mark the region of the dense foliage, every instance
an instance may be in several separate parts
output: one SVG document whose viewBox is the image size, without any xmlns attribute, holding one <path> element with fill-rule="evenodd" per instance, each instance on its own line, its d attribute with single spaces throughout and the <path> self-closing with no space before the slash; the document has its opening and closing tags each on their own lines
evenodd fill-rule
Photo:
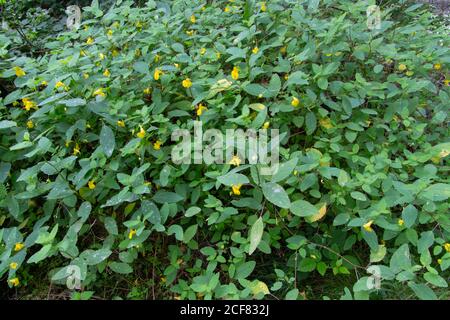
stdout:
<svg viewBox="0 0 450 320">
<path fill-rule="evenodd" d="M 448 121 L 450 56 L 448 30 L 421 6 L 395 3 L 382 9 L 381 29 L 368 30 L 366 8 L 376 1 L 329 0 L 281 1 L 148 1 L 139 7 L 131 1 L 119 1 L 113 6 L 99 6 L 97 1 L 84 8 L 81 29 L 70 31 L 62 27 L 57 36 L 44 36 L 41 49 L 34 51 L 13 26 L 0 32 L 0 80 L 3 96 L 0 100 L 0 278 L 4 286 L 27 293 L 52 284 L 63 292 L 74 265 L 79 272 L 81 290 L 100 297 L 191 299 L 255 298 L 304 299 L 316 298 L 371 299 L 399 297 L 447 300 L 450 259 L 450 239 L 448 157 L 450 150 Z M 177 129 L 192 129 L 194 120 L 202 120 L 205 129 L 278 128 L 281 133 L 281 168 L 272 176 L 259 175 L 259 166 L 236 162 L 223 165 L 190 164 L 176 165 L 171 160 L 171 134 Z"/>
</svg>

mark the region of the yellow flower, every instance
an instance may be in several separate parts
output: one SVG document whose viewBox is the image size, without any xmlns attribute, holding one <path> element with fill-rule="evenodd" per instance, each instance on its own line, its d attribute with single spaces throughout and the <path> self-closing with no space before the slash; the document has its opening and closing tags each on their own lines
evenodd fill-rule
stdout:
<svg viewBox="0 0 450 320">
<path fill-rule="evenodd" d="M 131 240 L 132 239 L 135 234 L 136 236 L 137 231 L 135 229 L 131 229 L 129 233 L 128 238 Z"/>
<path fill-rule="evenodd" d="M 45 87 L 46 86 L 48 85 L 47 81 L 43 80 L 44 81 L 41 81 L 40 85 Z"/>
<path fill-rule="evenodd" d="M 94 39 L 92 37 L 88 37 L 87 42 L 86 40 L 86 44 L 90 45 L 94 43 Z"/>
<path fill-rule="evenodd" d="M 216 52 L 216 58 L 219 59 L 221 58 L 221 53 L 220 52 Z"/>
<path fill-rule="evenodd" d="M 226 13 L 230 11 L 230 9 L 227 5 L 224 9 L 224 13 L 225 11 Z"/>
<path fill-rule="evenodd" d="M 88 79 L 89 78 L 89 74 L 87 73 L 83 73 L 83 77 L 84 79 Z"/>
<path fill-rule="evenodd" d="M 289 79 L 289 75 L 287 74 L 286 75 L 285 73 L 284 78 L 286 81 Z"/>
<path fill-rule="evenodd" d="M 282 54 L 286 54 L 287 50 L 287 47 L 286 46 L 282 46 L 284 47 L 280 48 L 280 53 Z"/>
<path fill-rule="evenodd" d="M 188 30 L 190 31 L 186 31 L 186 33 L 188 36 L 192 36 L 194 33 L 194 31 L 192 30 Z"/>
<path fill-rule="evenodd" d="M 37 107 L 35 103 L 31 100 L 27 98 L 23 98 L 22 101 L 23 104 L 26 111 L 30 111 L 32 109 L 37 109 Z"/>
<path fill-rule="evenodd" d="M 368 232 L 373 232 L 373 230 L 371 226 L 373 224 L 373 220 L 370 220 L 370 221 L 363 225 L 363 228 Z"/>
<path fill-rule="evenodd" d="M 10 279 L 9 282 L 12 286 L 16 287 L 18 286 L 20 282 L 18 278 L 16 277 L 17 278 Z"/>
<path fill-rule="evenodd" d="M 261 11 L 264 12 L 267 10 L 266 3 L 267 2 L 263 2 L 261 5 Z"/>
<path fill-rule="evenodd" d="M 103 88 L 97 88 L 99 89 L 95 90 L 93 94 L 95 96 L 99 96 L 104 97 L 107 95 L 103 92 Z"/>
<path fill-rule="evenodd" d="M 235 157 L 234 155 L 229 163 L 230 164 L 235 166 L 239 166 L 241 163 L 241 158 L 240 160 L 239 156 L 235 155 Z"/>
<path fill-rule="evenodd" d="M 26 75 L 25 71 L 19 67 L 17 66 L 16 66 L 13 68 L 17 77 L 22 77 Z"/>
<path fill-rule="evenodd" d="M 174 66 L 177 68 L 179 68 L 179 64 L 178 63 L 174 63 Z"/>
<path fill-rule="evenodd" d="M 118 120 L 117 123 L 118 126 L 121 127 L 125 127 L 125 122 L 122 120 Z"/>
<path fill-rule="evenodd" d="M 450 243 L 445 243 L 444 245 L 444 249 L 448 252 L 450 252 Z"/>
<path fill-rule="evenodd" d="M 298 106 L 300 102 L 298 98 L 296 97 L 292 97 L 291 105 L 294 107 L 297 107 Z"/>
<path fill-rule="evenodd" d="M 239 77 L 239 71 L 237 67 L 235 66 L 232 71 L 231 74 L 232 79 L 237 80 Z"/>
<path fill-rule="evenodd" d="M 115 49 L 113 49 L 112 52 L 112 56 L 115 57 L 119 55 L 119 50 Z"/>
<path fill-rule="evenodd" d="M 59 81 L 55 84 L 55 88 L 65 87 L 65 84 L 63 82 Z"/>
<path fill-rule="evenodd" d="M 113 30 L 109 29 L 107 32 L 107 34 L 110 38 L 113 34 Z"/>
<path fill-rule="evenodd" d="M 187 78 L 182 81 L 182 86 L 185 88 L 190 88 L 192 86 L 192 82 L 191 82 L 190 78 Z"/>
<path fill-rule="evenodd" d="M 192 23 L 196 23 L 196 19 L 195 15 L 192 15 L 190 18 L 190 22 Z"/>
<path fill-rule="evenodd" d="M 137 137 L 141 139 L 143 139 L 145 137 L 146 131 L 142 128 L 144 127 L 140 126 L 140 130 L 137 134 Z"/>
<path fill-rule="evenodd" d="M 9 263 L 11 264 L 9 265 L 11 269 L 16 270 L 18 266 L 19 265 L 15 262 L 11 262 L 13 263 Z"/>
<path fill-rule="evenodd" d="M 161 70 L 157 69 L 155 69 L 154 74 L 154 80 L 158 81 L 160 79 L 160 75 L 164 74 L 163 73 Z"/>
<path fill-rule="evenodd" d="M 106 56 L 104 56 L 106 55 L 102 53 L 98 53 L 100 54 L 98 55 L 100 60 L 104 60 Z"/>
<path fill-rule="evenodd" d="M 17 242 L 19 243 L 16 243 L 14 247 L 14 251 L 16 251 L 16 252 L 21 250 L 23 249 L 25 245 L 21 242 Z"/>
<path fill-rule="evenodd" d="M 399 226 L 403 226 L 404 224 L 404 220 L 402 219 L 398 219 L 398 224 Z"/>
<path fill-rule="evenodd" d="M 440 63 L 437 63 L 433 65 L 433 68 L 438 71 L 439 70 L 443 67 L 442 66 Z"/>
<path fill-rule="evenodd" d="M 206 48 L 201 48 L 200 51 L 200 55 L 204 55 L 206 52 Z"/>
<path fill-rule="evenodd" d="M 154 150 L 160 150 L 162 142 L 159 140 L 157 140 L 153 145 Z"/>
<path fill-rule="evenodd" d="M 85 55 L 86 57 L 86 54 L 84 50 L 80 50 L 80 55 L 84 57 Z"/>
<path fill-rule="evenodd" d="M 254 54 L 257 54 L 259 52 L 259 48 L 258 47 L 254 47 L 252 50 L 253 55 Z"/>
<path fill-rule="evenodd" d="M 34 124 L 32 120 L 28 120 L 30 121 L 27 121 L 27 126 L 30 130 L 31 129 L 34 127 Z"/>
<path fill-rule="evenodd" d="M 143 90 L 143 93 L 147 95 L 151 94 L 151 90 L 153 90 L 149 87 L 147 87 L 147 88 Z"/>
<path fill-rule="evenodd" d="M 165 277 L 161 277 L 160 280 L 161 283 L 165 283 L 166 282 L 166 278 Z"/>
<path fill-rule="evenodd" d="M 73 149 L 73 155 L 75 156 L 79 154 L 80 154 L 80 148 L 77 142 L 75 146 Z"/>
<path fill-rule="evenodd" d="M 197 111 L 196 112 L 197 116 L 201 116 L 204 110 L 208 110 L 207 109 L 204 105 L 200 103 L 197 107 Z"/>
<path fill-rule="evenodd" d="M 444 85 L 446 86 L 450 86 L 450 79 L 446 79 L 445 81 L 444 79 Z"/>
<path fill-rule="evenodd" d="M 408 71 L 407 70 L 406 75 L 410 77 L 411 76 L 415 73 L 412 71 Z"/>
<path fill-rule="evenodd" d="M 270 121 L 269 123 L 268 121 L 263 124 L 263 129 L 268 129 L 270 125 Z"/>
<path fill-rule="evenodd" d="M 406 70 L 407 68 L 408 67 L 404 64 L 400 64 L 398 68 L 400 72 L 401 71 L 402 72 Z"/>
<path fill-rule="evenodd" d="M 242 184 L 237 184 L 239 185 L 232 185 L 232 193 L 235 195 L 240 195 L 241 193 L 240 194 L 240 189 L 242 186 Z"/>
<path fill-rule="evenodd" d="M 88 187 L 91 191 L 92 190 L 96 188 L 95 182 L 92 180 L 91 179 L 88 183 Z"/>
<path fill-rule="evenodd" d="M 110 77 L 110 73 L 109 69 L 106 69 L 103 74 L 105 77 Z"/>
</svg>

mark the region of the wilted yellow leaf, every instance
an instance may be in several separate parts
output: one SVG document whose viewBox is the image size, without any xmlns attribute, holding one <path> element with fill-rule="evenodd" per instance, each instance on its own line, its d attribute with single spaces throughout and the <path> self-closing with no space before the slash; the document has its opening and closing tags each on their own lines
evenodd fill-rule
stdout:
<svg viewBox="0 0 450 320">
<path fill-rule="evenodd" d="M 310 222 L 315 222 L 321 219 L 326 215 L 327 209 L 326 203 L 320 207 L 320 208 L 317 213 L 312 216 L 311 216 L 306 219 Z"/>
<path fill-rule="evenodd" d="M 253 295 L 258 295 L 256 294 L 262 293 L 265 295 L 270 294 L 270 292 L 267 285 L 263 282 L 258 280 L 256 284 L 251 288 Z"/>
</svg>

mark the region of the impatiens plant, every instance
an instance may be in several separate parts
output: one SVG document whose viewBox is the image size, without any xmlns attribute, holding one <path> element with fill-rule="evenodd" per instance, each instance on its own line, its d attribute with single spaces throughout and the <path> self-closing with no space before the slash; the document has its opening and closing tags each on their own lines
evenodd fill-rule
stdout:
<svg viewBox="0 0 450 320">
<path fill-rule="evenodd" d="M 15 29 L 0 30 L 0 83 L 3 91 L 0 100 L 0 280 L 8 287 L 28 292 L 41 283 L 65 290 L 87 290 L 87 296 L 121 280 L 130 292 L 111 294 L 131 298 L 146 296 L 168 299 L 323 299 L 360 299 L 391 298 L 401 291 L 408 298 L 447 299 L 450 271 L 449 166 L 450 142 L 448 129 L 450 62 L 448 29 L 424 7 L 403 0 L 381 8 L 380 26 L 368 26 L 367 8 L 376 1 L 322 0 L 146 1 L 143 6 L 119 0 L 114 5 L 99 5 L 98 0 L 83 9 L 80 29 L 64 30 L 46 39 L 43 49 L 30 55 L 17 54 Z M 174 163 L 172 133 L 184 129 L 192 133 L 195 121 L 201 121 L 204 129 L 216 129 L 223 133 L 228 129 L 278 129 L 280 133 L 280 165 L 272 175 L 260 175 L 261 164 L 250 164 L 237 155 L 224 164 Z"/>
</svg>

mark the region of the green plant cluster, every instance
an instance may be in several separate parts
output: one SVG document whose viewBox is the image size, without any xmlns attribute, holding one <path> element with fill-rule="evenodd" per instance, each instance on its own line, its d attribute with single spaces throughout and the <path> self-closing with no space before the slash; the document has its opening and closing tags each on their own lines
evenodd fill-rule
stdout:
<svg viewBox="0 0 450 320">
<path fill-rule="evenodd" d="M 449 176 L 448 158 L 450 147 L 448 122 L 450 42 L 445 25 L 436 24 L 432 14 L 419 5 L 402 6 L 402 20 L 391 14 L 399 11 L 399 3 L 381 10 L 381 29 L 368 29 L 366 9 L 376 1 L 329 0 L 217 1 L 147 1 L 144 7 L 136 7 L 132 1 L 119 1 L 111 7 L 99 6 L 97 1 L 84 8 L 81 27 L 47 39 L 42 53 L 32 56 L 11 54 L 11 34 L 0 30 L 1 82 L 7 92 L 0 99 L 0 280 L 9 287 L 25 291 L 36 281 L 37 268 L 46 275 L 37 280 L 64 289 L 76 266 L 82 290 L 97 291 L 99 281 L 126 279 L 133 296 L 142 296 L 137 285 L 149 279 L 148 286 L 157 289 L 156 298 L 181 299 L 307 299 L 312 298 L 370 299 L 387 298 L 394 287 L 405 287 L 410 297 L 425 299 L 447 298 L 450 261 Z M 171 134 L 177 129 L 193 130 L 194 120 L 201 120 L 205 129 L 279 129 L 281 133 L 281 166 L 273 176 L 260 175 L 260 166 L 237 161 L 230 164 L 173 164 Z M 335 297 L 323 294 L 313 286 L 318 282 L 344 283 Z"/>
</svg>

